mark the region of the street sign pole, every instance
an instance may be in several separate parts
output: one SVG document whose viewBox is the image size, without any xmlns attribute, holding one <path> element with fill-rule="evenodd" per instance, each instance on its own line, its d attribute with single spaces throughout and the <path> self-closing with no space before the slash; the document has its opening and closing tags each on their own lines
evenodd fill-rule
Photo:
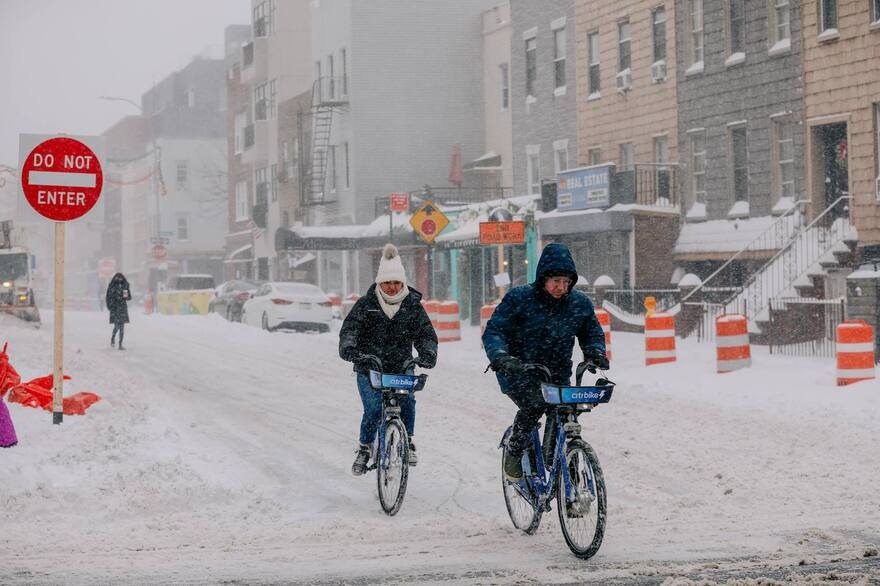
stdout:
<svg viewBox="0 0 880 586">
<path fill-rule="evenodd" d="M 429 299 L 434 299 L 434 282 L 433 259 L 433 248 L 434 248 L 432 244 L 428 244 L 427 249 L 427 256 L 428 278 L 428 295 Z"/>
<path fill-rule="evenodd" d="M 65 222 L 55 222 L 55 253 L 54 264 L 55 282 L 54 301 L 55 305 L 53 392 L 53 424 L 61 424 L 63 420 L 63 375 L 64 301 L 64 261 L 65 239 Z"/>
</svg>

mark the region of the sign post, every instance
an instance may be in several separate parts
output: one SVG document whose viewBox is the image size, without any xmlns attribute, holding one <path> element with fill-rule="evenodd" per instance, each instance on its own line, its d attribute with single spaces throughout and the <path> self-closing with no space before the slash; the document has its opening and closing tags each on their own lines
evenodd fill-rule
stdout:
<svg viewBox="0 0 880 586">
<path fill-rule="evenodd" d="M 25 200 L 40 216 L 55 222 L 54 264 L 55 276 L 54 306 L 55 310 L 53 388 L 53 424 L 60 424 L 63 420 L 63 346 L 65 222 L 79 218 L 89 212 L 97 203 L 102 191 L 103 177 L 101 162 L 97 154 L 81 140 L 65 136 L 34 137 L 30 135 L 21 135 L 20 147 L 35 138 L 40 142 L 31 150 L 20 148 L 20 155 L 28 152 L 21 165 L 21 187 Z M 90 137 L 80 137 L 88 142 Z"/>
</svg>

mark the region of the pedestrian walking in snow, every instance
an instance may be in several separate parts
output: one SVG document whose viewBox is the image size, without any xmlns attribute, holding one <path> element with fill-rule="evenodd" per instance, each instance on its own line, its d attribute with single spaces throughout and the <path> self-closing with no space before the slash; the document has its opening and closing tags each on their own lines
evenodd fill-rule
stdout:
<svg viewBox="0 0 880 586">
<path fill-rule="evenodd" d="M 604 333 L 596 317 L 592 303 L 586 294 L 573 289 L 578 277 L 575 264 L 568 248 L 559 242 L 545 246 L 537 266 L 535 282 L 513 288 L 506 294 L 488 322 L 482 337 L 485 350 L 503 393 L 520 408 L 515 417 L 504 464 L 505 475 L 513 481 L 522 477 L 521 459 L 531 433 L 547 410 L 538 381 L 524 369 L 526 363 L 542 364 L 550 370 L 553 384 L 570 385 L 574 339 L 577 338 L 585 358 L 604 370 L 610 366 L 605 351 Z M 555 430 L 550 428 L 554 418 L 548 415 L 544 435 L 545 462 L 550 462 L 554 447 Z"/>
<path fill-rule="evenodd" d="M 423 294 L 408 286 L 404 268 L 397 247 L 388 243 L 383 249 L 375 282 L 355 304 L 344 321 L 340 333 L 339 353 L 341 358 L 354 363 L 354 370 L 357 374 L 357 386 L 363 406 L 363 414 L 360 427 L 359 444 L 352 470 L 353 475 L 364 475 L 371 453 L 371 447 L 380 423 L 383 397 L 371 387 L 368 372 L 374 365 L 369 357 L 376 357 L 381 361 L 384 372 L 402 373 L 405 363 L 413 357 L 413 347 L 418 352 L 417 365 L 424 368 L 431 368 L 436 364 L 438 340 L 428 315 L 420 302 Z M 413 442 L 415 417 L 415 399 L 411 393 L 401 403 L 401 415 L 410 438 L 409 451 L 409 465 L 414 466 L 418 460 Z"/>
<path fill-rule="evenodd" d="M 105 298 L 106 305 L 110 313 L 109 320 L 114 327 L 111 337 L 111 346 L 116 346 L 115 342 L 117 331 L 119 335 L 118 349 L 123 351 L 124 324 L 129 322 L 127 303 L 131 298 L 130 287 L 128 282 L 122 273 L 116 273 L 111 280 L 108 286 Z"/>
</svg>

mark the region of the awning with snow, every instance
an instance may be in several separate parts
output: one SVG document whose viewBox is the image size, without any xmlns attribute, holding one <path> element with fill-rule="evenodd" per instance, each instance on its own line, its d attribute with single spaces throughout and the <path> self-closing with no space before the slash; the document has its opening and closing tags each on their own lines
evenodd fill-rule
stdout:
<svg viewBox="0 0 880 586">
<path fill-rule="evenodd" d="M 251 244 L 247 244 L 228 254 L 223 263 L 249 262 L 253 261 L 253 255 L 252 251 L 253 247 Z"/>
<path fill-rule="evenodd" d="M 275 240 L 275 251 L 292 250 L 349 250 L 380 249 L 389 239 L 387 230 L 382 233 L 370 233 L 369 226 L 359 225 L 340 226 L 302 227 L 291 229 L 281 227 L 276 231 Z M 418 244 L 412 232 L 407 232 L 395 230 L 394 239 L 395 244 L 401 246 Z"/>
</svg>

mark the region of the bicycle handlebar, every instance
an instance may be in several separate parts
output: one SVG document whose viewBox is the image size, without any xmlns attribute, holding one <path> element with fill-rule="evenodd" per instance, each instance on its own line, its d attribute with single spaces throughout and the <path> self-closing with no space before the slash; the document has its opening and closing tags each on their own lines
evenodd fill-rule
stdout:
<svg viewBox="0 0 880 586">
<path fill-rule="evenodd" d="M 369 354 L 364 354 L 360 359 L 371 362 L 377 371 L 382 372 L 383 370 L 383 363 L 377 356 Z M 412 368 L 419 365 L 415 357 L 410 357 L 404 364 L 403 369 L 403 373 L 407 372 Z"/>
<path fill-rule="evenodd" d="M 537 363 L 525 363 L 523 366 L 527 372 L 533 372 L 546 383 L 550 383 L 553 379 L 550 370 L 544 365 Z M 576 369 L 576 386 L 581 386 L 582 377 L 585 371 L 589 371 L 594 375 L 597 370 L 601 370 L 596 364 L 591 361 L 584 361 L 579 363 Z"/>
</svg>

